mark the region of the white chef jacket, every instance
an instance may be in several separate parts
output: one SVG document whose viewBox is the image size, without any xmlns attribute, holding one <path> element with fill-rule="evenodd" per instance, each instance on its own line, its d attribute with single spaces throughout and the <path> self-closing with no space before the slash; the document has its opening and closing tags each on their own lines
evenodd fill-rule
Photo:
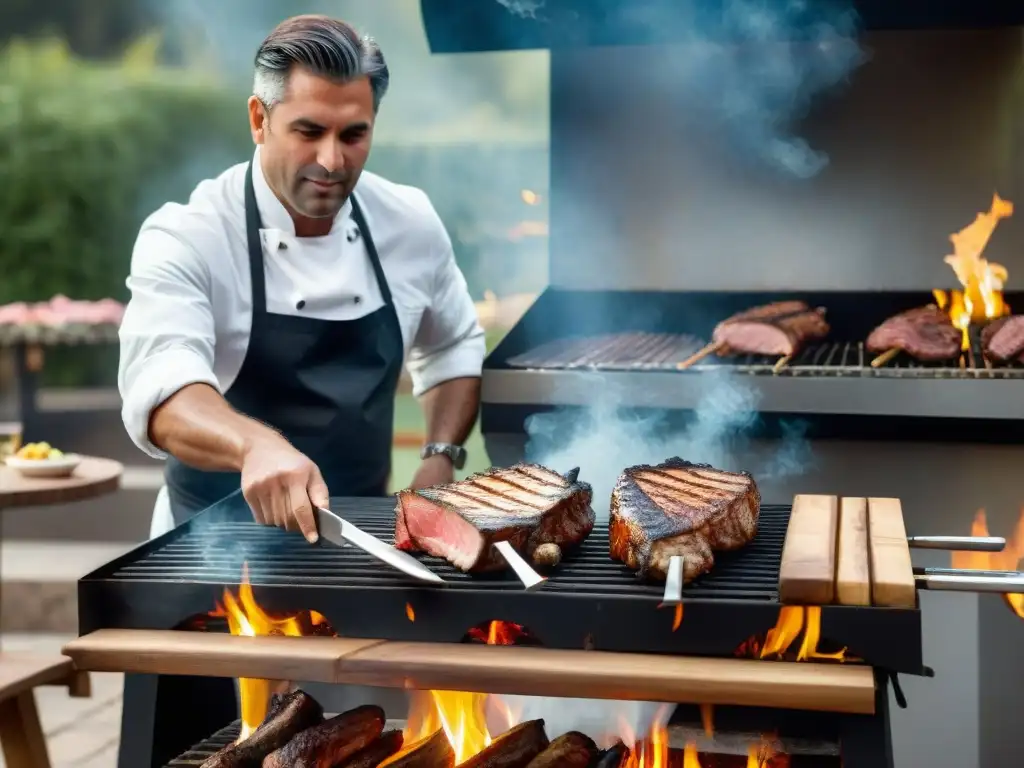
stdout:
<svg viewBox="0 0 1024 768">
<path fill-rule="evenodd" d="M 127 285 L 131 294 L 120 330 L 119 386 L 124 424 L 134 443 L 155 459 L 167 456 L 147 438 L 150 412 L 178 390 L 192 383 L 206 383 L 225 393 L 239 373 L 246 353 L 252 321 L 251 281 L 245 226 L 244 193 L 245 162 L 199 184 L 186 204 L 167 203 L 144 221 L 135 245 Z M 424 192 L 363 171 L 355 190 L 390 287 L 405 347 L 405 361 L 417 395 L 446 380 L 480 375 L 485 351 L 484 334 L 442 222 Z M 348 202 L 337 215 L 330 235 L 312 238 L 297 238 L 291 217 L 269 187 L 261 170 L 258 147 L 253 158 L 253 183 L 262 223 L 267 310 L 272 313 L 335 320 L 353 320 L 380 309 L 384 301 Z M 166 506 L 166 492 L 157 507 Z"/>
</svg>

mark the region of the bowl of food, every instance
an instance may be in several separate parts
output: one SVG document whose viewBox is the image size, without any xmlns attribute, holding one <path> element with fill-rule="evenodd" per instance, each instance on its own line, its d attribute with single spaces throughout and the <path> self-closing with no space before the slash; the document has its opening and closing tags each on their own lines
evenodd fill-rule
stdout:
<svg viewBox="0 0 1024 768">
<path fill-rule="evenodd" d="M 26 477 L 47 477 L 56 478 L 70 476 L 81 462 L 81 457 L 75 454 L 66 454 L 44 442 L 24 444 L 13 456 L 7 457 L 6 464 Z"/>
</svg>

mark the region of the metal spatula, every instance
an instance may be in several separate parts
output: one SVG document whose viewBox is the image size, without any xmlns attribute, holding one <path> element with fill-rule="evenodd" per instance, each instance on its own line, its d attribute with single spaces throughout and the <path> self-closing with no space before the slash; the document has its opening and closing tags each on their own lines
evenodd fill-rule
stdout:
<svg viewBox="0 0 1024 768">
<path fill-rule="evenodd" d="M 343 547 L 348 542 L 388 565 L 418 580 L 439 584 L 447 583 L 413 557 L 363 531 L 348 521 L 327 509 L 315 507 L 317 528 L 320 536 L 333 543 Z"/>
</svg>

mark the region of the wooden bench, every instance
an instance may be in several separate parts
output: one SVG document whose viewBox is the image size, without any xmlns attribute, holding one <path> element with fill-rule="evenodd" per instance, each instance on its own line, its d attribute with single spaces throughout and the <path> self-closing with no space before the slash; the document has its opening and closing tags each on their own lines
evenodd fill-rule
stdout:
<svg viewBox="0 0 1024 768">
<path fill-rule="evenodd" d="M 66 686 L 71 697 L 86 698 L 92 694 L 88 673 L 76 670 L 70 658 L 59 655 L 40 655 L 29 653 L 0 653 L 0 741 L 7 768 L 50 768 L 50 762 L 34 696 L 34 688 L 42 686 Z"/>
</svg>

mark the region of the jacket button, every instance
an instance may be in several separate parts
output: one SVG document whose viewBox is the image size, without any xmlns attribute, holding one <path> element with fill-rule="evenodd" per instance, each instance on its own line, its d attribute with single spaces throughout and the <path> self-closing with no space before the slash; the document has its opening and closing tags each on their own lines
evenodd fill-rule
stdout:
<svg viewBox="0 0 1024 768">
<path fill-rule="evenodd" d="M 301 310 L 304 308 L 306 303 L 305 300 L 300 299 L 296 304 L 296 309 Z"/>
<path fill-rule="evenodd" d="M 355 304 L 360 304 L 361 302 L 361 297 L 359 296 L 355 296 L 353 300 Z"/>
</svg>

